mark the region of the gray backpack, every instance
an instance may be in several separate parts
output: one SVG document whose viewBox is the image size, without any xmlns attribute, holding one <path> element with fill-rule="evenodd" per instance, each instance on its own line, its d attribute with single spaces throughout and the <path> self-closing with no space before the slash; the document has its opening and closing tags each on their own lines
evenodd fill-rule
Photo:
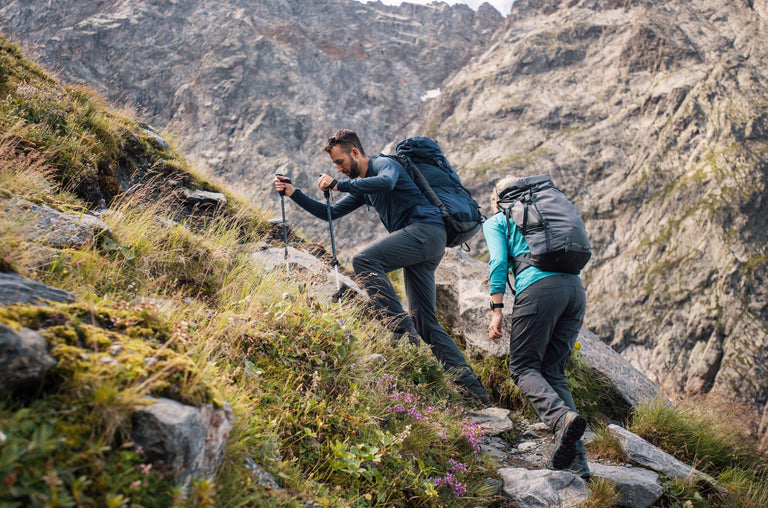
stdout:
<svg viewBox="0 0 768 508">
<path fill-rule="evenodd" d="M 555 185 L 548 174 L 516 179 L 499 191 L 499 205 L 508 220 L 513 220 L 524 236 L 531 252 L 512 259 L 515 276 L 529 266 L 534 266 L 544 271 L 553 272 L 578 274 L 591 257 L 591 248 L 583 221 L 575 207 Z"/>
</svg>

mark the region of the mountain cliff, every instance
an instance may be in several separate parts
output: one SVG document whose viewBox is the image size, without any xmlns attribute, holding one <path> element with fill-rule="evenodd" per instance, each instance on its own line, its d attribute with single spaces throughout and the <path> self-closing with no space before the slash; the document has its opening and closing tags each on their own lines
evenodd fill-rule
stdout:
<svg viewBox="0 0 768 508">
<path fill-rule="evenodd" d="M 57 0 L 42 3 L 13 0 L 0 9 L 0 25 L 5 32 L 29 45 L 37 59 L 48 68 L 56 69 L 69 81 L 86 82 L 114 100 L 134 102 L 159 124 L 177 133 L 182 147 L 198 164 L 227 179 L 257 203 L 271 199 L 277 205 L 270 181 L 277 172 L 291 175 L 298 186 L 312 187 L 319 172 L 336 173 L 322 149 L 326 138 L 340 127 L 356 129 L 374 154 L 395 137 L 397 131 L 417 119 L 424 98 L 481 51 L 504 18 L 487 3 L 476 12 L 464 5 L 386 6 L 378 2 L 364 4 L 351 0 L 230 0 L 212 3 L 201 0 L 121 0 L 117 1 Z M 341 250 L 361 240 L 350 233 L 363 229 L 372 239 L 378 219 L 372 211 L 367 221 L 363 214 L 339 224 L 338 244 Z M 305 214 L 291 215 L 315 238 L 327 229 Z"/>
<path fill-rule="evenodd" d="M 428 106 L 424 121 L 410 132 L 425 132 L 451 147 L 451 156 L 480 195 L 486 195 L 496 178 L 508 173 L 531 174 L 548 172 L 580 207 L 593 243 L 594 256 L 584 275 L 589 301 L 586 325 L 672 394 L 697 393 L 713 390 L 733 393 L 762 406 L 768 397 L 765 350 L 768 345 L 768 295 L 765 284 L 768 262 L 768 241 L 766 187 L 768 176 L 768 50 L 766 2 L 519 1 L 483 56 L 476 58 L 445 86 L 442 95 Z"/>
<path fill-rule="evenodd" d="M 92 83 L 111 97 L 129 99 L 176 134 L 187 151 L 254 199 L 278 205 L 267 182 L 276 171 L 291 174 L 298 185 L 310 188 L 318 171 L 333 171 L 321 149 L 325 137 L 341 126 L 358 129 L 371 153 L 406 134 L 431 135 L 438 140 L 482 204 L 494 180 L 507 173 L 549 173 L 582 210 L 594 247 L 594 256 L 584 273 L 589 300 L 586 325 L 662 386 L 670 396 L 721 390 L 762 408 L 768 398 L 765 351 L 768 341 L 768 297 L 764 282 L 768 260 L 767 206 L 768 78 L 765 0 L 724 1 L 518 0 L 506 20 L 487 4 L 474 12 L 464 6 L 390 6 L 339 0 L 310 2 L 265 0 L 206 3 L 196 0 L 168 2 L 57 0 L 35 5 L 15 0 L 0 8 L 2 28 L 32 48 L 39 59 L 69 79 Z M 345 219 L 335 225 L 340 250 L 376 236 L 375 222 Z M 309 236 L 324 241 L 324 223 L 300 222 Z M 482 240 L 476 239 L 472 252 L 483 253 Z M 289 220 L 306 216 L 289 207 Z"/>
</svg>

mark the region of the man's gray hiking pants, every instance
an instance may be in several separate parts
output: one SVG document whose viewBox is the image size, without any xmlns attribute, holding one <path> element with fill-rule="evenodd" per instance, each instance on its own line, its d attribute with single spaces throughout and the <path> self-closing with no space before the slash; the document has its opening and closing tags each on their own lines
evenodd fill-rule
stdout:
<svg viewBox="0 0 768 508">
<path fill-rule="evenodd" d="M 513 380 L 530 401 L 541 420 L 553 429 L 559 418 L 569 410 L 577 411 L 564 374 L 566 366 L 583 322 L 586 305 L 586 295 L 580 277 L 569 274 L 558 274 L 540 279 L 516 295 L 513 311 L 509 358 L 509 367 Z"/>
<path fill-rule="evenodd" d="M 439 323 L 435 313 L 436 293 L 434 273 L 440 262 L 445 251 L 446 233 L 443 227 L 422 223 L 414 223 L 368 245 L 353 257 L 353 266 L 357 277 L 374 303 L 383 313 L 385 319 L 396 332 L 417 332 L 430 347 L 434 355 L 448 372 L 457 376 L 456 383 L 471 392 L 484 402 L 488 402 L 488 396 L 468 363 L 456 344 Z M 405 312 L 386 273 L 403 268 L 404 283 L 411 316 Z"/>
</svg>

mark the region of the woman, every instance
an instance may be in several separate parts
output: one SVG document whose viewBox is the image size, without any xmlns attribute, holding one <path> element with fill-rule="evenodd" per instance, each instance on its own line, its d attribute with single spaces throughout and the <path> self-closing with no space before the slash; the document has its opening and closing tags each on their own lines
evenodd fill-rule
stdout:
<svg viewBox="0 0 768 508">
<path fill-rule="evenodd" d="M 534 266 L 527 266 L 515 276 L 515 294 L 509 352 L 509 366 L 512 378 L 523 393 L 527 396 L 541 420 L 552 429 L 555 439 L 555 446 L 547 465 L 549 469 L 568 470 L 586 479 L 590 477 L 585 448 L 581 438 L 586 428 L 586 421 L 577 412 L 564 372 L 583 321 L 586 304 L 586 296 L 580 277 L 573 274 L 543 271 Z M 499 194 L 516 178 L 507 177 L 497 182 L 492 195 L 492 205 L 497 213 L 484 222 L 483 229 L 489 252 L 491 306 L 492 314 L 489 329 L 489 338 L 497 343 L 502 336 L 503 299 L 512 265 L 512 258 L 530 251 L 525 238 L 514 221 L 508 219 L 499 206 Z"/>
</svg>

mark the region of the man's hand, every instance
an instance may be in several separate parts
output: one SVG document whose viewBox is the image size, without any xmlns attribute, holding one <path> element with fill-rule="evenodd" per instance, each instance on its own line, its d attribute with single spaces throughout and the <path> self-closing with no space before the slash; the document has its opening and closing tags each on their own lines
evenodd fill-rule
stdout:
<svg viewBox="0 0 768 508">
<path fill-rule="evenodd" d="M 326 174 L 321 174 L 318 180 L 318 186 L 321 191 L 325 192 L 329 190 L 337 190 L 336 188 L 337 180 L 331 176 Z"/>
<path fill-rule="evenodd" d="M 281 175 L 277 175 L 276 174 L 274 184 L 276 192 L 283 193 L 289 197 L 295 192 L 295 188 L 290 182 L 289 178 Z"/>
<path fill-rule="evenodd" d="M 489 337 L 494 343 L 498 343 L 498 339 L 502 337 L 502 328 L 503 314 L 500 309 L 495 309 L 492 314 L 491 321 L 488 329 L 489 331 Z"/>
</svg>

